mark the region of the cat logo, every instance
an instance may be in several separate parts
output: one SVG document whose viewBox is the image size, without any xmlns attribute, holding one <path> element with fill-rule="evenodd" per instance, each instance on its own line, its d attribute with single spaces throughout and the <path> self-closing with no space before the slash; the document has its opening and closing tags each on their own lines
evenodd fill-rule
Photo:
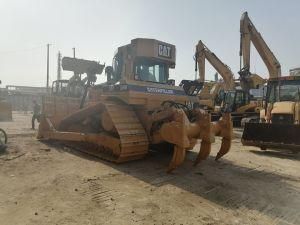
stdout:
<svg viewBox="0 0 300 225">
<path fill-rule="evenodd" d="M 169 46 L 164 45 L 160 44 L 158 46 L 158 55 L 162 57 L 171 58 L 171 47 Z"/>
</svg>

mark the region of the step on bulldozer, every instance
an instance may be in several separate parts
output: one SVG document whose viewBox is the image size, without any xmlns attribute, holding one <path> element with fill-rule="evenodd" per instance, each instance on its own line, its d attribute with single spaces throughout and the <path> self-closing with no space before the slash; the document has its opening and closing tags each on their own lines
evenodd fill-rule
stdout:
<svg viewBox="0 0 300 225">
<path fill-rule="evenodd" d="M 175 68 L 175 46 L 164 42 L 153 39 L 138 38 L 133 40 L 127 45 L 119 47 L 113 59 L 113 65 L 105 68 L 107 79 L 106 83 L 95 85 L 96 74 L 101 74 L 105 66 L 95 62 L 84 64 L 81 59 L 81 73 L 85 73 L 88 77 L 83 96 L 79 98 L 75 98 L 56 96 L 48 96 L 43 99 L 41 122 L 39 127 L 38 138 L 42 140 L 56 140 L 68 142 L 85 144 L 87 153 L 90 144 L 96 147 L 91 154 L 95 155 L 103 159 L 119 163 L 143 158 L 149 150 L 165 143 L 173 147 L 173 156 L 168 168 L 168 173 L 182 164 L 185 158 L 186 151 L 193 149 L 199 139 L 201 142 L 200 150 L 195 161 L 195 165 L 209 156 L 211 149 L 211 145 L 217 136 L 223 137 L 221 147 L 216 157 L 216 161 L 230 150 L 232 135 L 232 125 L 230 114 L 224 114 L 218 122 L 211 122 L 211 115 L 197 107 L 199 103 L 197 95 L 203 84 L 196 81 L 185 80 L 177 87 L 169 78 L 169 69 Z M 79 60 L 69 58 L 66 62 L 71 67 Z M 165 150 L 161 146 L 160 150 Z"/>
</svg>

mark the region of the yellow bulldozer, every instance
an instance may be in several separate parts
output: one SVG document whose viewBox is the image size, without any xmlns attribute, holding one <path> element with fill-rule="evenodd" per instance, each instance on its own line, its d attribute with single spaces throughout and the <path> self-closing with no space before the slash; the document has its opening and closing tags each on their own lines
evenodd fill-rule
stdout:
<svg viewBox="0 0 300 225">
<path fill-rule="evenodd" d="M 169 173 L 181 164 L 185 158 L 186 151 L 193 149 L 199 139 L 201 142 L 201 147 L 196 159 L 195 164 L 207 158 L 211 150 L 211 146 L 216 136 L 222 137 L 221 147 L 216 157 L 217 160 L 230 150 L 232 135 L 232 124 L 229 112 L 223 115 L 218 122 L 211 122 L 211 115 L 198 108 L 199 102 L 197 95 L 203 84 L 196 81 L 183 80 L 180 86 L 176 86 L 169 79 L 169 70 L 175 67 L 175 60 L 176 50 L 174 45 L 153 39 L 136 38 L 127 45 L 119 47 L 113 59 L 113 65 L 105 67 L 105 72 L 107 76 L 107 82 L 95 85 L 95 74 L 100 74 L 104 69 L 104 65 L 86 67 L 85 72 L 88 78 L 86 90 L 81 99 L 57 96 L 49 96 L 44 98 L 42 106 L 42 115 L 38 135 L 39 139 L 67 141 L 84 144 L 90 144 L 97 147 L 91 153 L 101 158 L 119 163 L 143 158 L 149 150 L 165 143 L 173 147 L 173 156 L 168 168 Z M 161 146 L 158 150 L 165 150 Z"/>
</svg>

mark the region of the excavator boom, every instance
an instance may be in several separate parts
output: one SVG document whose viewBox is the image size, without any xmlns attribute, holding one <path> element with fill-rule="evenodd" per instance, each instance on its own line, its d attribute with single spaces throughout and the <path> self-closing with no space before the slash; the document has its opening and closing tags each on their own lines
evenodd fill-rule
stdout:
<svg viewBox="0 0 300 225">
<path fill-rule="evenodd" d="M 245 76 L 250 75 L 250 47 L 251 41 L 258 52 L 266 66 L 268 70 L 270 78 L 279 77 L 281 76 L 281 66 L 279 62 L 264 40 L 262 36 L 258 31 L 248 16 L 247 12 L 242 14 L 240 22 L 240 39 L 241 37 L 240 46 L 240 55 L 243 60 L 243 64 L 242 68 L 240 72 Z"/>
<path fill-rule="evenodd" d="M 225 64 L 212 52 L 207 48 L 201 40 L 197 43 L 196 50 L 196 55 L 195 53 L 196 64 L 199 68 L 199 78 L 200 82 L 204 82 L 205 80 L 205 59 L 207 59 L 210 63 L 222 77 L 224 81 L 225 90 L 233 90 L 235 86 L 234 80 L 234 76 L 232 72 L 229 67 Z M 197 71 L 197 66 L 196 69 Z"/>
<path fill-rule="evenodd" d="M 195 60 L 195 71 L 197 71 L 199 67 L 199 81 L 203 83 L 205 82 L 205 60 L 209 62 L 221 76 L 223 78 L 223 82 L 206 82 L 204 86 L 199 95 L 200 105 L 206 109 L 211 109 L 215 110 L 215 106 L 219 104 L 223 100 L 220 100 L 224 97 L 220 95 L 221 90 L 229 91 L 230 90 L 234 90 L 235 88 L 234 76 L 232 72 L 229 67 L 225 64 L 212 52 L 208 48 L 200 39 L 196 47 Z"/>
</svg>

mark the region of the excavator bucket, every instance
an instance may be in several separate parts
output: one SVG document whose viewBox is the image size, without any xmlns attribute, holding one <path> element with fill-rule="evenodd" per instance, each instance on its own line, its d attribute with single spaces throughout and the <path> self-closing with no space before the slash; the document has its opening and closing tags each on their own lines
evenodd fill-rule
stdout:
<svg viewBox="0 0 300 225">
<path fill-rule="evenodd" d="M 300 150 L 300 140 L 299 136 L 300 132 L 300 125 L 289 124 L 255 123 L 246 123 L 242 137 L 242 144 L 248 146 L 254 146 L 259 147 L 264 150 L 268 148 L 281 149 Z"/>
</svg>

